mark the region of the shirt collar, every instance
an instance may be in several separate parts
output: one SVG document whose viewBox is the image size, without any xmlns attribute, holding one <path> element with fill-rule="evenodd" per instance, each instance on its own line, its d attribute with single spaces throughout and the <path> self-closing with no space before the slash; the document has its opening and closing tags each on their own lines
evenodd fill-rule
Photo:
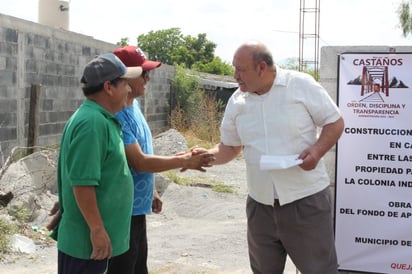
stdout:
<svg viewBox="0 0 412 274">
<path fill-rule="evenodd" d="M 275 65 L 276 71 L 276 75 L 274 85 L 286 86 L 287 84 L 287 78 L 285 72 L 285 70 L 280 68 L 279 66 Z"/>
</svg>

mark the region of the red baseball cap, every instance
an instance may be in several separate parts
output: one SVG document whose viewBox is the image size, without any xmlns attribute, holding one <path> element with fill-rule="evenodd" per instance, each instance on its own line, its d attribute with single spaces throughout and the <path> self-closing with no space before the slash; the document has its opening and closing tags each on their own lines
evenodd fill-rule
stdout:
<svg viewBox="0 0 412 274">
<path fill-rule="evenodd" d="M 147 71 L 150 70 L 157 68 L 161 65 L 161 62 L 148 60 L 145 55 L 143 51 L 138 47 L 134 46 L 126 46 L 115 49 L 113 52 L 127 67 L 130 67 L 141 66 L 143 70 Z"/>
</svg>

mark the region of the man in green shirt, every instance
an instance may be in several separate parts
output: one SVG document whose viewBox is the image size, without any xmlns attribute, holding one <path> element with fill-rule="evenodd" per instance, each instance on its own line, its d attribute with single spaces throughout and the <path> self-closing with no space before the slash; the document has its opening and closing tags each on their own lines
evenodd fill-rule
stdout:
<svg viewBox="0 0 412 274">
<path fill-rule="evenodd" d="M 119 111 L 125 106 L 127 95 L 130 91 L 127 80 L 139 77 L 142 72 L 141 67 L 127 67 L 111 52 L 97 57 L 86 65 L 81 81 L 83 92 L 86 98 L 84 102 L 68 121 L 63 131 L 58 162 L 57 177 L 61 219 L 57 229 L 58 257 L 58 274 L 84 273 L 93 274 L 105 273 L 107 266 L 107 262 L 110 257 L 120 255 L 129 249 L 129 233 L 133 194 L 133 183 L 126 160 L 120 124 L 113 114 Z"/>
</svg>

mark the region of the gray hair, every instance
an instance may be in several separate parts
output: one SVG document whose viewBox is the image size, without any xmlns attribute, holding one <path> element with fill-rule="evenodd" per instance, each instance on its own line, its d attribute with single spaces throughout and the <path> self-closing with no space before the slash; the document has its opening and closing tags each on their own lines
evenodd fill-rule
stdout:
<svg viewBox="0 0 412 274">
<path fill-rule="evenodd" d="M 270 67 L 274 66 L 274 62 L 273 57 L 271 53 L 266 46 L 260 43 L 258 44 L 256 44 L 253 48 L 252 57 L 255 64 L 256 66 L 259 62 L 263 61 Z"/>
</svg>

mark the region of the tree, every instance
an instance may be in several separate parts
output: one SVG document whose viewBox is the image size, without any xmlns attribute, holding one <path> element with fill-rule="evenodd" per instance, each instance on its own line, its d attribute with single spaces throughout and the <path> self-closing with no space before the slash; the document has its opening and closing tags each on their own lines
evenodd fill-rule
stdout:
<svg viewBox="0 0 412 274">
<path fill-rule="evenodd" d="M 284 63 L 278 65 L 282 68 L 293 70 L 299 70 L 299 62 L 298 58 L 289 58 L 285 59 Z M 310 75 L 315 78 L 315 80 L 319 81 L 319 77 L 315 75 L 315 71 L 313 67 L 306 64 L 305 63 L 302 71 Z"/>
<path fill-rule="evenodd" d="M 117 42 L 117 46 L 127 46 L 129 43 L 129 38 L 125 37 L 123 38 L 121 38 L 120 42 Z"/>
<path fill-rule="evenodd" d="M 189 35 L 185 36 L 182 34 L 179 28 L 172 28 L 170 29 L 155 31 L 151 31 L 147 34 L 139 35 L 137 40 L 140 47 L 149 52 L 150 58 L 171 65 L 182 65 L 188 68 L 191 68 L 195 62 L 207 63 L 212 61 L 214 57 L 214 51 L 216 47 L 216 44 L 206 39 L 206 34 L 198 34 L 197 38 Z"/>
<path fill-rule="evenodd" d="M 149 54 L 149 58 L 153 60 L 159 61 L 163 63 L 171 65 L 175 65 L 176 63 L 175 59 L 177 59 L 179 55 L 176 53 L 184 51 L 184 38 L 179 28 L 170 28 L 170 29 L 155 31 L 151 31 L 147 34 L 143 34 L 138 36 L 137 40 L 139 47 Z"/>
<path fill-rule="evenodd" d="M 399 20 L 400 24 L 400 28 L 402 29 L 403 36 L 406 37 L 410 34 L 412 33 L 412 16 L 410 12 L 410 4 L 406 2 L 402 2 L 399 6 L 398 11 Z"/>
<path fill-rule="evenodd" d="M 197 37 L 182 34 L 179 28 L 170 28 L 170 29 L 155 31 L 150 31 L 149 33 L 140 35 L 137 38 L 138 45 L 146 52 L 148 53 L 150 59 L 171 65 L 180 65 L 189 69 L 194 69 L 203 72 L 229 75 L 233 73 L 233 69 L 229 64 L 222 62 L 222 60 L 214 55 L 216 44 L 208 40 L 205 33 L 198 34 Z"/>
<path fill-rule="evenodd" d="M 214 58 L 211 62 L 207 63 L 205 63 L 197 62 L 193 64 L 192 69 L 202 72 L 219 75 L 233 75 L 234 71 L 233 67 L 229 64 L 224 62 L 218 57 L 214 57 Z"/>
<path fill-rule="evenodd" d="M 284 59 L 282 63 L 281 63 L 278 65 L 282 68 L 293 70 L 299 70 L 299 59 L 295 57 L 291 57 L 291 58 Z"/>
</svg>

